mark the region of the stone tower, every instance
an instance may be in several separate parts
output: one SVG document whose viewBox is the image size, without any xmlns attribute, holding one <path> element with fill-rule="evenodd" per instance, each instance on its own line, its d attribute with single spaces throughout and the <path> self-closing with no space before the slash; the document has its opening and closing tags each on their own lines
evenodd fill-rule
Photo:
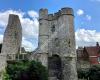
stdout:
<svg viewBox="0 0 100 80">
<path fill-rule="evenodd" d="M 4 33 L 3 44 L 0 56 L 0 62 L 1 60 L 0 65 L 0 80 L 2 80 L 2 72 L 4 72 L 6 65 L 7 59 L 7 55 L 10 54 L 10 55 L 13 54 L 11 55 L 19 53 L 20 47 L 21 47 L 22 35 L 22 29 L 20 21 L 18 16 L 13 14 L 10 14 L 9 17 L 8 24 L 6 29 Z"/>
<path fill-rule="evenodd" d="M 49 33 L 48 20 L 47 21 L 48 17 L 48 10 L 46 9 L 40 9 L 39 14 L 39 45 L 38 43 L 39 47 L 39 53 L 48 53 L 48 45 Z"/>
<path fill-rule="evenodd" d="M 20 53 L 18 51 L 20 50 L 22 39 L 22 29 L 20 21 L 18 16 L 13 14 L 10 14 L 9 17 L 8 24 L 6 29 L 4 33 L 3 44 L 1 53 L 4 54 L 15 54 Z"/>
<path fill-rule="evenodd" d="M 46 62 L 48 62 L 49 78 L 49 80 L 77 80 L 77 76 L 76 63 L 76 55 L 75 40 L 74 23 L 74 13 L 72 8 L 63 8 L 56 13 L 52 14 L 48 14 L 48 10 L 46 9 L 40 9 L 39 16 L 39 50 L 41 54 L 45 53 L 49 54 L 47 56 L 48 58 Z"/>
</svg>

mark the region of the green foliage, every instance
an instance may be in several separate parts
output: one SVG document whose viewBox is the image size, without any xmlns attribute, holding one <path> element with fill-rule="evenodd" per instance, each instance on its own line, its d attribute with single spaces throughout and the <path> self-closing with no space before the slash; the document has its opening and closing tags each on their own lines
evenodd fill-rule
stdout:
<svg viewBox="0 0 100 80">
<path fill-rule="evenodd" d="M 89 69 L 84 69 L 78 70 L 78 78 L 82 79 L 86 79 L 89 80 L 87 79 L 92 80 L 100 80 L 100 66 L 93 66 Z"/>
<path fill-rule="evenodd" d="M 40 65 L 42 64 L 39 62 L 31 61 L 30 67 L 29 68 L 29 72 L 34 74 L 35 73 L 37 74 L 35 74 L 37 78 L 39 80 L 48 80 L 48 74 L 45 67 Z M 31 76 L 29 77 L 32 77 L 32 75 L 30 73 Z"/>
<path fill-rule="evenodd" d="M 78 78 L 83 79 L 83 78 L 87 79 L 89 75 L 89 69 L 82 69 L 78 70 Z"/>
<path fill-rule="evenodd" d="M 100 80 L 100 67 L 96 66 L 92 66 L 94 67 L 90 68 L 90 72 L 89 70 L 90 74 L 89 76 L 90 80 Z"/>
<path fill-rule="evenodd" d="M 6 71 L 4 72 L 3 73 L 3 80 L 11 80 L 9 76 Z"/>
<path fill-rule="evenodd" d="M 12 62 L 8 63 L 6 70 L 7 74 L 6 72 L 5 77 L 8 77 L 3 79 L 6 80 L 48 80 L 48 76 L 46 68 L 39 62 L 33 61 L 19 61 L 15 62 L 11 63 Z"/>
</svg>

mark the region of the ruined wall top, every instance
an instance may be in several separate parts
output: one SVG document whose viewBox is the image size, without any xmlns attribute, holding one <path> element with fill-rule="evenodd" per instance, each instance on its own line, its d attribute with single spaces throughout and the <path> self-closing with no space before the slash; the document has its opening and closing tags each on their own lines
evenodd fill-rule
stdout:
<svg viewBox="0 0 100 80">
<path fill-rule="evenodd" d="M 9 16 L 8 24 L 5 30 L 4 35 L 2 48 L 1 53 L 6 54 L 14 54 L 19 53 L 20 47 L 21 49 L 22 35 L 22 28 L 20 20 L 18 16 L 19 15 L 11 14 Z"/>
<path fill-rule="evenodd" d="M 9 25 L 20 23 L 20 21 L 18 15 L 13 14 L 9 14 L 8 26 Z"/>
<path fill-rule="evenodd" d="M 43 8 L 39 10 L 39 19 L 48 19 L 48 10 L 47 9 L 43 9 Z"/>
<path fill-rule="evenodd" d="M 48 10 L 46 9 L 42 9 L 44 8 L 40 9 L 39 14 L 39 19 L 42 20 L 40 19 L 49 20 L 54 20 L 59 18 L 60 16 L 65 15 L 70 15 L 74 16 L 74 13 L 72 8 L 67 7 L 63 8 L 60 8 L 62 9 L 57 12 L 53 14 L 48 14 Z"/>
</svg>

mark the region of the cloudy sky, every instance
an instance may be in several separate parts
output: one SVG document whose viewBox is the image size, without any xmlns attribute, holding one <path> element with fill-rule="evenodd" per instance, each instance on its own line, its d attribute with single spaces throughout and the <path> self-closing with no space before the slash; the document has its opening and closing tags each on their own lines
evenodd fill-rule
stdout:
<svg viewBox="0 0 100 80">
<path fill-rule="evenodd" d="M 2 43 L 4 31 L 6 27 L 8 20 L 9 13 L 10 14 L 15 14 L 19 15 L 22 25 L 23 31 L 23 35 L 22 46 L 24 46 L 27 51 L 32 51 L 37 47 L 38 41 L 38 12 L 40 8 L 47 8 L 49 11 L 49 13 L 53 13 L 58 11 L 60 9 L 64 7 L 72 7 L 74 9 L 75 19 L 75 28 L 76 42 L 77 46 L 84 46 L 95 45 L 95 42 L 100 42 L 100 0 L 0 0 L 0 43 Z"/>
</svg>

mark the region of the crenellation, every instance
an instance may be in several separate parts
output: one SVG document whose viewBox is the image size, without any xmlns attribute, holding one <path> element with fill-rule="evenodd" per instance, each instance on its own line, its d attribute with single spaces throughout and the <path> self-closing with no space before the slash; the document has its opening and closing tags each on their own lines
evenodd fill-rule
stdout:
<svg viewBox="0 0 100 80">
<path fill-rule="evenodd" d="M 39 20 L 43 19 L 46 20 L 48 19 L 48 9 L 43 9 L 43 8 L 39 10 Z"/>
<path fill-rule="evenodd" d="M 77 78 L 76 63 L 76 59 L 75 42 L 75 37 L 72 36 L 75 36 L 74 25 L 74 13 L 72 8 L 70 8 L 66 7 L 68 8 L 63 8 L 57 12 L 53 14 L 48 14 L 48 10 L 46 9 L 40 9 L 39 14 L 39 38 L 38 47 L 35 51 L 35 54 L 29 54 L 28 58 L 29 60 L 33 60 L 40 61 L 43 65 L 47 67 L 49 76 L 48 75 L 49 80 L 78 80 Z M 4 37 L 2 51 L 1 51 L 3 55 L 10 55 L 11 53 L 11 56 L 15 55 L 20 52 L 18 52 L 18 51 L 21 46 L 22 36 L 22 30 L 20 21 L 18 16 L 16 15 L 11 14 L 9 17 L 9 19 L 7 27 L 4 34 Z M 4 57 L 2 60 L 4 61 L 3 65 L 5 65 L 6 65 L 6 58 L 8 57 Z M 2 66 L 2 65 L 0 65 L 1 68 Z M 3 66 L 4 67 L 6 66 Z"/>
<path fill-rule="evenodd" d="M 73 15 L 74 17 L 74 13 L 72 8 L 66 7 L 67 8 L 62 8 L 61 11 L 61 15 Z"/>
<path fill-rule="evenodd" d="M 60 14 L 61 13 L 57 12 L 55 13 L 54 14 L 54 20 L 58 19 L 60 15 Z"/>
<path fill-rule="evenodd" d="M 53 14 L 48 14 L 48 21 L 52 21 L 54 16 Z"/>
<path fill-rule="evenodd" d="M 48 18 L 45 18 L 49 21 L 54 20 L 56 20 L 63 15 L 70 15 L 74 16 L 74 13 L 72 8 L 66 7 L 64 8 L 63 8 L 57 12 L 53 14 L 48 14 Z M 42 10 L 42 11 L 46 12 L 43 10 Z"/>
</svg>

